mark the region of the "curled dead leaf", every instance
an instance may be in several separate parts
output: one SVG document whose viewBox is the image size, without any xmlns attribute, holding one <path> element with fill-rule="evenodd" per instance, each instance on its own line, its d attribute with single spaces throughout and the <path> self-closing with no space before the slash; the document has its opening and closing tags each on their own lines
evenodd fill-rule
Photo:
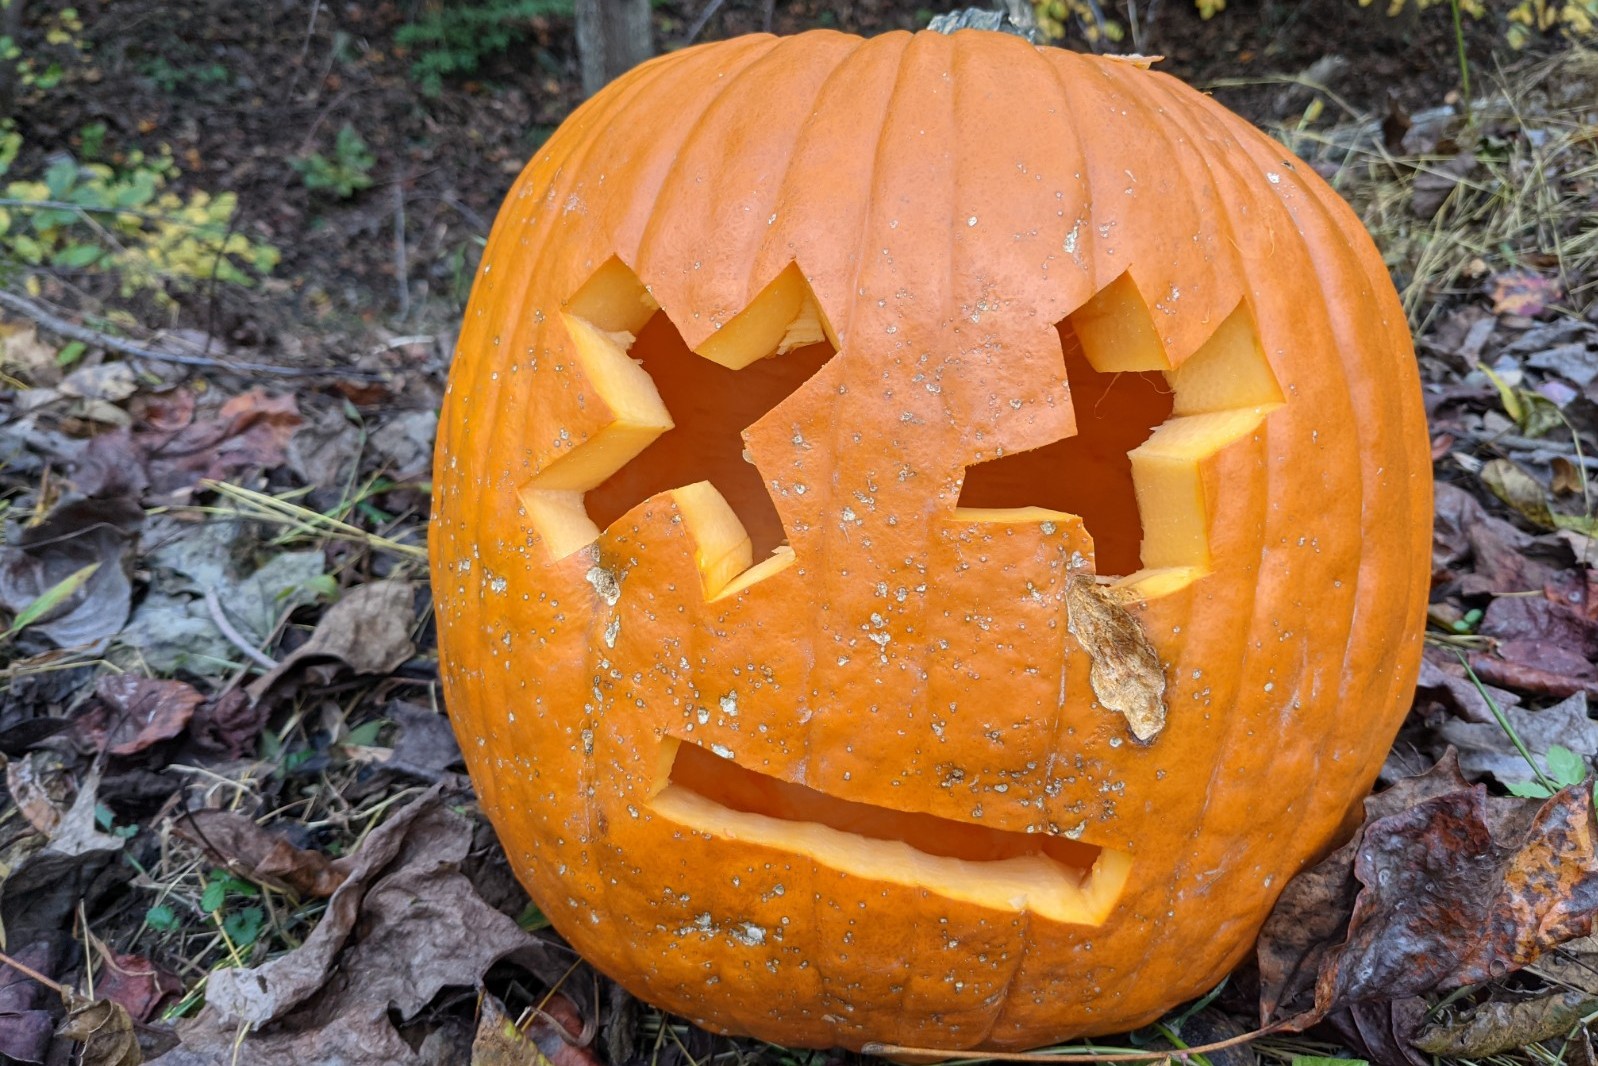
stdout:
<svg viewBox="0 0 1598 1066">
<path fill-rule="evenodd" d="M 1353 841 L 1289 884 L 1260 937 L 1262 1019 L 1299 1030 L 1351 1005 L 1391 1001 L 1495 979 L 1527 965 L 1560 943 L 1590 934 L 1598 904 L 1598 850 L 1591 788 L 1584 784 L 1560 790 L 1545 802 L 1489 798 L 1481 785 L 1465 786 L 1452 752 L 1435 769 L 1367 800 L 1367 821 Z"/>
<path fill-rule="evenodd" d="M 1164 727 L 1166 715 L 1164 699 L 1166 680 L 1158 655 L 1136 618 L 1111 590 L 1101 588 L 1089 578 L 1074 577 L 1066 584 L 1067 628 L 1091 660 L 1090 682 L 1100 705 L 1125 717 L 1132 736 L 1144 744 L 1154 739 Z"/>
<path fill-rule="evenodd" d="M 302 898 L 327 898 L 343 883 L 345 876 L 326 855 L 318 851 L 297 847 L 280 835 L 257 824 L 253 819 L 233 811 L 203 809 L 188 812 L 174 824 L 174 832 L 181 837 L 206 849 L 218 863 L 252 880 L 293 893 Z"/>
<path fill-rule="evenodd" d="M 1598 1009 L 1598 999 L 1580 991 L 1566 990 L 1526 1000 L 1493 1000 L 1477 1007 L 1463 1020 L 1428 1025 L 1411 1040 L 1422 1051 L 1449 1059 L 1480 1059 L 1564 1035 L 1572 1030 L 1582 1018 Z"/>
<path fill-rule="evenodd" d="M 81 1043 L 82 1047 L 78 1061 L 84 1066 L 138 1066 L 144 1061 L 132 1020 L 126 1009 L 116 1002 L 107 999 L 91 1000 L 67 989 L 63 994 L 69 1013 L 58 1031 L 58 1035 Z"/>
</svg>

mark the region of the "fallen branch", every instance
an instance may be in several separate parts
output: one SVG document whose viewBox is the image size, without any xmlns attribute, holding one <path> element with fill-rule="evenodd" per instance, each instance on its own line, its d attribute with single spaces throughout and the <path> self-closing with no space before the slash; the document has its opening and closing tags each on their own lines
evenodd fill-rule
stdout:
<svg viewBox="0 0 1598 1066">
<path fill-rule="evenodd" d="M 72 322 L 55 314 L 39 303 L 15 293 L 0 288 L 0 306 L 23 316 L 47 331 L 67 339 L 106 349 L 132 358 L 235 373 L 294 378 L 328 376 L 365 379 L 379 376 L 367 371 L 320 368 L 298 368 L 248 362 L 231 362 L 207 357 L 145 347 L 119 337 Z"/>
</svg>

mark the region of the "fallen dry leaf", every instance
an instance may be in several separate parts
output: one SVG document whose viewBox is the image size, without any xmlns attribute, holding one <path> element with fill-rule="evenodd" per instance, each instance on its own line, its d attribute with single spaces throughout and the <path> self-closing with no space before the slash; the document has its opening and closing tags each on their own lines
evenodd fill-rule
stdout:
<svg viewBox="0 0 1598 1066">
<path fill-rule="evenodd" d="M 1501 707 L 1501 711 L 1526 747 L 1538 760 L 1540 768 L 1546 772 L 1546 757 L 1550 747 L 1558 745 L 1579 753 L 1598 752 L 1598 722 L 1588 717 L 1588 701 L 1585 693 L 1577 693 L 1559 704 L 1540 710 L 1528 710 L 1517 707 Z M 1443 719 L 1434 726 L 1441 739 L 1457 748 L 1461 769 L 1473 779 L 1490 774 L 1502 783 L 1525 781 L 1533 778 L 1533 771 L 1501 725 L 1496 722 L 1486 723 Z"/>
<path fill-rule="evenodd" d="M 56 1034 L 83 1044 L 78 1057 L 81 1066 L 139 1066 L 144 1060 L 129 1013 L 120 1004 L 104 999 L 90 1000 L 67 989 L 62 995 L 68 1007 L 67 1017 Z"/>
<path fill-rule="evenodd" d="M 242 690 L 231 688 L 217 697 L 207 701 L 197 708 L 189 724 L 190 735 L 196 745 L 204 750 L 218 752 L 229 758 L 239 758 L 256 747 L 270 712 L 269 705 L 252 702 Z"/>
<path fill-rule="evenodd" d="M 508 1017 L 497 997 L 485 992 L 481 997 L 478 1024 L 472 1047 L 470 1066 L 546 1066 L 541 1052 L 536 1044 L 520 1031 L 514 1020 Z"/>
<path fill-rule="evenodd" d="M 1550 460 L 1551 481 L 1550 489 L 1555 495 L 1564 497 L 1581 495 L 1586 490 L 1586 481 L 1580 470 L 1573 461 L 1563 456 L 1557 456 Z"/>
<path fill-rule="evenodd" d="M 1434 697 L 1467 722 L 1489 725 L 1501 732 L 1487 699 L 1467 676 L 1456 655 L 1428 646 L 1423 655 L 1417 689 Z M 1489 694 L 1502 710 L 1519 704 L 1520 697 L 1510 692 L 1486 686 Z"/>
<path fill-rule="evenodd" d="M 192 488 L 202 479 L 227 480 L 248 471 L 277 468 L 284 462 L 287 443 L 302 420 L 293 394 L 274 394 L 258 388 L 228 399 L 212 418 L 188 422 L 175 430 L 164 430 L 147 423 L 135 426 L 135 438 L 145 451 L 151 490 L 161 496 Z"/>
<path fill-rule="evenodd" d="M 1546 695 L 1562 700 L 1581 691 L 1598 697 L 1598 680 L 1593 680 L 1593 674 L 1598 668 L 1588 664 L 1584 665 L 1577 676 L 1531 663 L 1506 660 L 1490 653 L 1474 652 L 1467 657 L 1471 667 L 1478 677 L 1487 684 L 1516 689 L 1526 693 Z"/>
<path fill-rule="evenodd" d="M 0 607 L 14 615 L 26 609 L 47 592 L 87 566 L 98 565 L 83 586 L 26 631 L 45 636 L 57 646 L 97 652 L 104 649 L 129 617 L 132 589 L 124 563 L 144 519 L 143 509 L 130 497 L 76 498 L 57 506 L 41 524 L 25 528 L 13 544 L 0 548 Z"/>
<path fill-rule="evenodd" d="M 35 830 L 47 836 L 54 833 L 71 798 L 72 782 L 66 770 L 64 761 L 59 753 L 47 750 L 30 752 L 5 762 L 6 784 L 13 803 Z"/>
<path fill-rule="evenodd" d="M 258 701 L 293 675 L 319 663 L 340 666 L 358 674 L 382 675 L 394 671 L 416 653 L 410 636 L 415 623 L 414 586 L 406 581 L 389 580 L 366 583 L 350 590 L 324 614 L 308 641 L 280 662 L 278 666 L 255 680 L 247 690 L 252 699 Z"/>
<path fill-rule="evenodd" d="M 88 746 L 121 756 L 135 754 L 158 742 L 176 737 L 183 732 L 195 710 L 204 700 L 204 695 L 185 682 L 123 674 L 103 677 L 96 687 L 98 704 L 75 722 L 75 734 Z"/>
<path fill-rule="evenodd" d="M 1598 999 L 1583 991 L 1555 991 L 1530 999 L 1504 1000 L 1495 999 L 1476 1007 L 1462 1020 L 1426 1025 L 1410 1041 L 1422 1051 L 1449 1059 L 1481 1059 L 1537 1042 L 1563 1036 L 1577 1026 L 1583 1017 L 1598 1010 Z"/>
<path fill-rule="evenodd" d="M 222 1020 L 216 1010 L 209 1008 L 178 1026 L 179 1045 L 151 1062 L 152 1066 L 396 1066 L 435 1066 L 467 1062 L 470 1033 L 454 1034 L 448 1026 L 434 1031 L 416 1049 L 395 1029 L 386 1012 L 374 1006 L 361 1012 L 303 1020 L 299 1028 L 283 1027 L 264 1032 L 249 1032 L 247 1026 Z"/>
<path fill-rule="evenodd" d="M 184 986 L 175 975 L 142 956 L 111 952 L 104 957 L 96 975 L 94 990 L 100 998 L 119 1004 L 135 1023 L 150 1021 L 169 1003 L 183 994 Z"/>
<path fill-rule="evenodd" d="M 132 869 L 112 862 L 124 845 L 123 839 L 100 832 L 95 822 L 100 774 L 94 769 L 79 784 L 76 797 L 47 841 L 6 858 L 12 869 L 0 881 L 0 942 L 18 949 L 30 944 L 69 937 L 79 905 L 92 912 L 102 899 L 130 876 Z"/>
<path fill-rule="evenodd" d="M 40 1063 L 45 1061 L 55 1028 L 54 1016 L 48 1006 L 55 998 L 53 991 L 9 966 L 0 965 L 0 1059 L 25 1063 Z M 12 950 L 16 961 L 47 976 L 53 976 L 60 961 L 60 946 L 65 943 L 64 937 L 46 940 L 42 939 Z"/>
<path fill-rule="evenodd" d="M 334 863 L 347 880 L 332 895 L 320 923 L 297 949 L 257 967 L 215 971 L 208 982 L 207 1001 L 224 1027 L 243 1023 L 256 1030 L 280 1022 L 289 1028 L 304 1029 L 300 1021 L 290 1025 L 287 1016 L 301 1009 L 323 1016 L 363 1017 L 393 1009 L 402 1019 L 415 1015 L 446 985 L 473 987 L 492 964 L 510 957 L 553 985 L 566 969 L 537 939 L 521 930 L 514 920 L 485 903 L 459 869 L 472 841 L 469 823 L 443 805 L 441 789 L 433 788 L 372 832 L 356 853 Z M 351 939 L 358 922 L 362 935 Z"/>
<path fill-rule="evenodd" d="M 1164 702 L 1166 679 L 1157 653 L 1141 626 L 1128 609 L 1090 579 L 1073 577 L 1066 583 L 1067 628 L 1091 660 L 1090 684 L 1100 705 L 1124 717 L 1135 740 L 1149 743 L 1163 728 L 1167 711 Z"/>
<path fill-rule="evenodd" d="M 588 1046 L 594 1027 L 583 1023 L 576 1008 L 567 997 L 558 993 L 551 995 L 541 1009 L 530 1013 L 524 1029 L 506 1015 L 500 1000 L 485 992 L 481 998 L 481 1008 L 476 1036 L 472 1048 L 471 1066 L 600 1066 L 600 1060 Z"/>
<path fill-rule="evenodd" d="M 1542 275 L 1532 271 L 1515 269 L 1494 274 L 1490 280 L 1490 293 L 1494 314 L 1534 318 L 1546 313 L 1565 296 L 1559 279 Z"/>
<path fill-rule="evenodd" d="M 1391 1001 L 1497 978 L 1522 967 L 1561 942 L 1589 934 L 1598 904 L 1598 850 L 1595 846 L 1592 791 L 1584 785 L 1561 790 L 1545 802 L 1488 798 L 1483 787 L 1465 785 L 1451 752 L 1432 772 L 1367 799 L 1367 822 L 1351 842 L 1289 885 L 1259 939 L 1262 1018 L 1300 1030 L 1351 1004 Z"/>
<path fill-rule="evenodd" d="M 429 707 L 402 701 L 394 701 L 383 714 L 399 728 L 391 757 L 384 765 L 385 770 L 413 775 L 430 783 L 436 782 L 442 774 L 461 764 L 461 755 L 457 740 L 446 715 Z"/>
<path fill-rule="evenodd" d="M 1556 571 L 1541 559 L 1532 557 L 1538 546 L 1537 539 L 1504 519 L 1487 513 L 1479 499 L 1454 483 L 1440 482 L 1435 487 L 1435 518 L 1433 548 L 1433 569 L 1439 576 L 1470 561 L 1472 568 L 1458 575 L 1459 591 L 1465 595 L 1518 593 L 1547 586 Z"/>
<path fill-rule="evenodd" d="M 326 898 L 334 893 L 346 877 L 324 853 L 295 846 L 282 836 L 257 824 L 253 819 L 233 811 L 202 809 L 184 813 L 173 822 L 173 830 L 179 836 L 205 849 L 217 863 L 244 877 L 305 898 Z"/>
<path fill-rule="evenodd" d="M 1545 489 L 1534 477 L 1512 461 L 1505 459 L 1492 459 L 1483 465 L 1480 474 L 1482 481 L 1497 497 L 1535 525 L 1548 529 L 1557 528 Z"/>
<path fill-rule="evenodd" d="M 1590 935 L 1567 942 L 1539 959 L 1527 969 L 1545 981 L 1584 992 L 1598 999 L 1598 937 Z"/>
<path fill-rule="evenodd" d="M 1388 1002 L 1357 1003 L 1332 1013 L 1326 1023 L 1358 1057 L 1381 1066 L 1437 1066 L 1433 1059 L 1419 1051 L 1410 1041 L 1424 1022 L 1429 1009 L 1426 1000 L 1415 997 L 1406 997 Z"/>
<path fill-rule="evenodd" d="M 1493 640 L 1493 657 L 1505 663 L 1578 682 L 1598 683 L 1598 624 L 1565 602 L 1546 596 L 1498 597 L 1488 605 L 1478 630 L 1479 634 Z"/>
</svg>

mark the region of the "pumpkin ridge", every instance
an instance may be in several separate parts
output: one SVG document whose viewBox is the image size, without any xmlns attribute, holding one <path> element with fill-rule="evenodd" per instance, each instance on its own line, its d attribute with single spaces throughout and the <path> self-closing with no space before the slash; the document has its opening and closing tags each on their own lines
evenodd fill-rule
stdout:
<svg viewBox="0 0 1598 1066">
<path fill-rule="evenodd" d="M 887 122 L 905 86 L 905 59 L 915 39 L 911 34 L 892 33 L 868 40 L 854 55 L 863 55 L 868 47 L 880 66 L 891 66 L 893 74 L 882 115 L 870 137 L 874 140 L 869 171 L 864 177 L 865 192 L 860 218 L 860 230 L 855 240 L 848 289 L 850 296 L 859 291 L 868 253 L 867 244 L 884 169 Z M 833 361 L 840 388 L 849 388 L 851 375 L 846 355 L 857 332 L 855 301 L 850 298 L 846 315 L 835 315 L 822 304 L 822 311 L 834 323 L 839 357 Z M 809 565 L 824 583 L 835 571 L 830 537 L 821 537 Z M 813 765 L 817 716 L 812 712 L 801 732 L 801 753 L 799 765 L 807 770 Z M 829 629 L 816 612 L 804 627 L 807 648 L 828 648 Z M 847 430 L 841 419 L 828 419 L 828 447 L 835 455 L 843 444 Z M 816 688 L 818 657 L 814 650 L 806 656 L 802 684 L 806 692 Z M 836 496 L 836 478 L 829 478 L 824 495 L 826 512 L 831 513 Z M 816 893 L 812 908 L 812 928 L 823 928 L 820 893 Z M 836 1026 L 828 1024 L 836 1040 L 841 1034 Z M 827 975 L 822 976 L 822 993 L 827 994 Z M 878 58 L 876 49 L 886 53 Z M 820 304 L 821 292 L 815 295 Z"/>
<path fill-rule="evenodd" d="M 1324 309 L 1341 304 L 1347 294 L 1328 287 L 1328 279 L 1346 277 L 1349 265 L 1365 267 L 1354 240 L 1338 239 L 1349 227 L 1337 224 L 1325 201 L 1328 193 L 1311 187 L 1295 167 L 1278 162 L 1273 146 L 1259 137 L 1239 145 L 1257 163 L 1262 177 L 1271 174 L 1298 189 L 1290 204 L 1285 197 L 1256 197 L 1289 223 L 1316 280 L 1318 300 L 1303 301 L 1300 311 L 1322 318 Z M 1357 522 L 1362 529 L 1369 523 L 1370 496 L 1374 488 L 1367 477 L 1364 458 L 1375 450 L 1365 435 L 1382 420 L 1374 416 L 1356 417 L 1350 399 L 1358 392 L 1347 361 L 1368 352 L 1391 351 L 1398 339 L 1386 330 L 1380 344 L 1361 343 L 1359 324 L 1325 314 L 1324 330 L 1320 325 L 1308 325 L 1305 334 L 1336 338 L 1328 344 L 1334 366 L 1323 369 L 1336 375 L 1340 388 L 1330 390 L 1347 410 L 1347 417 L 1330 420 L 1349 427 L 1356 440 L 1351 451 L 1360 458 L 1351 467 L 1359 502 Z M 1338 686 L 1335 694 L 1323 694 L 1318 701 L 1330 707 L 1378 705 L 1374 700 L 1350 700 L 1350 687 L 1358 683 L 1358 671 L 1351 668 L 1358 652 L 1354 634 L 1361 629 L 1362 605 L 1372 585 L 1366 570 L 1372 559 L 1367 553 L 1353 573 L 1345 611 L 1334 629 L 1341 634 L 1341 667 L 1337 670 Z M 1362 719 L 1356 714 L 1334 714 L 1332 743 L 1307 745 L 1310 771 L 1301 777 L 1297 803 L 1309 805 L 1321 780 L 1324 750 L 1337 746 L 1336 737 L 1375 733 L 1385 735 L 1383 729 L 1357 728 Z M 1266 464 L 1266 479 L 1277 477 L 1277 463 Z M 1213 110 L 1206 107 L 1202 119 L 1214 124 Z M 1361 640 L 1365 644 L 1383 640 L 1376 634 Z M 1307 228 L 1314 220 L 1317 232 L 1312 235 Z M 1361 795 L 1369 789 L 1368 779 L 1360 788 Z M 1273 487 L 1273 499 L 1281 492 Z"/>
<path fill-rule="evenodd" d="M 1273 520 L 1270 502 L 1288 494 L 1279 488 L 1279 464 L 1273 461 L 1277 419 L 1267 417 L 1256 429 L 1252 439 L 1236 443 L 1236 449 L 1249 448 L 1258 458 L 1250 465 L 1262 483 L 1258 508 L 1252 524 L 1257 531 L 1248 554 L 1260 560 L 1254 567 L 1255 579 L 1247 584 L 1247 627 L 1239 627 L 1240 636 L 1271 631 L 1272 602 L 1260 594 L 1269 531 L 1280 524 Z M 1267 179 L 1264 167 L 1257 175 L 1247 175 L 1223 153 L 1216 152 L 1212 141 L 1197 152 L 1217 189 L 1231 185 L 1230 194 L 1221 198 L 1234 205 L 1246 198 L 1257 205 L 1263 203 L 1267 209 L 1253 216 L 1254 225 L 1270 225 L 1259 216 L 1271 213 L 1291 219 L 1291 212 L 1285 204 L 1261 193 L 1260 186 Z M 1241 731 L 1253 725 L 1237 713 L 1225 713 L 1222 738 L 1216 749 L 1224 754 L 1214 764 L 1198 814 L 1201 819 L 1213 804 L 1232 801 L 1221 771 L 1230 769 L 1227 753 L 1238 751 Z M 1297 420 L 1309 401 L 1295 390 L 1296 383 L 1285 379 L 1275 367 L 1274 353 L 1262 347 L 1267 363 L 1271 365 L 1286 400 L 1285 409 L 1276 418 Z M 1245 639 L 1237 650 L 1236 692 L 1241 700 L 1245 685 L 1261 683 L 1253 663 L 1259 659 L 1258 650 Z M 1245 279 L 1245 292 L 1269 291 L 1269 279 L 1258 276 L 1269 272 L 1269 263 L 1261 259 L 1251 264 L 1244 255 L 1238 254 L 1237 276 Z M 1321 745 L 1308 746 L 1313 770 L 1297 778 L 1298 804 L 1309 794 L 1318 775 Z M 1251 946 L 1245 943 L 1237 946 L 1211 969 L 1218 974 L 1232 968 Z M 1156 944 L 1169 945 L 1178 933 L 1168 926 L 1156 938 Z M 1219 155 L 1226 170 L 1224 181 L 1211 164 L 1211 154 Z M 1239 235 L 1230 226 L 1230 214 L 1226 214 L 1229 242 L 1236 249 Z M 1319 314 L 1324 307 L 1318 300 L 1299 301 L 1311 305 L 1304 313 Z M 1205 127 L 1209 116 L 1199 108 L 1188 108 Z M 1319 273 L 1315 275 L 1317 295 L 1323 295 Z M 1346 393 L 1332 388 L 1330 392 L 1341 402 Z M 1161 92 L 1167 87 L 1157 78 L 1152 80 Z M 1344 648 L 1349 630 L 1341 626 Z M 1345 423 L 1358 422 L 1351 410 Z M 1295 871 L 1284 871 L 1281 884 Z M 1221 852 L 1221 848 L 1210 848 L 1209 856 Z M 1258 312 L 1251 308 L 1250 313 L 1258 323 Z M 1210 856 L 1195 857 L 1196 862 L 1206 861 Z M 1280 228 L 1271 227 L 1272 234 L 1280 235 Z M 1286 782 L 1276 782 L 1273 787 L 1281 789 Z M 1274 900 L 1274 891 L 1264 895 Z M 1245 294 L 1244 305 L 1251 303 Z"/>
<path fill-rule="evenodd" d="M 1087 165 L 1087 153 L 1075 123 L 1063 120 L 1057 123 L 1071 138 L 1069 154 L 1076 163 L 1082 194 L 1075 206 L 1074 245 L 1063 249 L 1087 276 L 1086 290 L 1078 302 L 1078 306 L 1088 300 L 1108 283 L 1108 278 L 1100 279 L 1099 235 L 1096 227 L 1091 224 L 1089 206 L 1101 199 L 1100 192 L 1094 187 L 1093 168 Z M 1060 113 L 1067 117 L 1076 113 L 1076 101 L 1069 87 L 1066 72 L 1072 65 L 1087 66 L 1087 61 L 1072 51 L 1054 50 L 1060 54 L 1046 55 L 1039 49 L 1039 57 L 1046 65 L 1055 84 Z"/>
<path fill-rule="evenodd" d="M 1409 434 L 1411 441 L 1424 440 L 1424 417 L 1418 413 L 1419 401 L 1413 390 L 1384 388 L 1381 376 L 1360 365 L 1358 374 L 1349 372 L 1348 361 L 1363 355 L 1366 363 L 1379 345 L 1336 344 L 1335 350 L 1344 355 L 1338 362 L 1350 397 L 1374 392 L 1387 400 L 1392 417 L 1359 420 L 1354 431 L 1362 437 L 1357 451 L 1361 480 L 1360 528 L 1363 536 L 1395 540 L 1403 534 L 1389 529 L 1392 514 L 1402 509 L 1391 504 L 1374 506 L 1371 498 L 1380 488 L 1379 478 L 1369 476 L 1370 457 L 1383 450 L 1372 446 L 1387 437 L 1399 438 L 1398 426 L 1407 423 L 1420 427 L 1421 435 Z M 1320 263 L 1328 254 L 1338 269 L 1318 271 L 1339 278 L 1353 273 L 1362 282 L 1356 296 L 1389 305 L 1380 335 L 1408 348 L 1407 333 L 1403 336 L 1390 324 L 1404 320 L 1395 296 L 1387 299 L 1385 290 L 1372 282 L 1372 273 L 1377 267 L 1372 249 L 1363 243 L 1322 239 L 1319 254 L 1309 234 L 1299 228 L 1309 258 Z M 1348 632 L 1353 634 L 1371 612 L 1369 603 L 1389 595 L 1393 579 L 1403 581 L 1403 572 L 1371 575 L 1366 572 L 1385 561 L 1364 553 L 1355 573 Z M 1283 179 L 1297 185 L 1323 232 L 1345 232 L 1353 212 L 1336 197 L 1331 202 L 1308 187 L 1311 182 L 1294 168 L 1289 168 L 1292 176 Z M 1431 492 L 1413 492 L 1413 476 L 1389 491 L 1401 491 L 1413 514 L 1425 516 L 1423 520 L 1406 523 L 1418 546 L 1429 548 Z M 1418 568 L 1408 581 L 1409 618 L 1424 617 L 1429 574 Z M 1348 687 L 1361 672 L 1350 668 L 1353 641 L 1346 644 L 1338 701 L 1343 705 L 1385 705 L 1379 699 L 1345 700 Z M 1418 657 L 1407 673 L 1394 668 L 1389 690 L 1411 688 L 1419 668 Z M 1401 615 L 1390 614 L 1391 639 L 1399 639 L 1403 626 Z M 1365 319 L 1332 323 L 1333 329 L 1368 326 Z M 1416 643 L 1419 629 L 1411 629 L 1410 641 Z M 1341 291 L 1332 295 L 1334 299 L 1348 299 Z M 1373 686 L 1367 684 L 1363 689 L 1369 698 Z M 1375 440 L 1363 439 L 1374 431 Z M 1416 447 L 1417 462 L 1423 458 Z"/>
<path fill-rule="evenodd" d="M 634 73 L 615 95 L 606 97 L 607 108 L 595 108 L 594 122 L 597 129 L 593 134 L 578 138 L 572 148 L 550 163 L 551 181 L 542 192 L 547 196 L 559 188 L 568 190 L 583 174 L 579 164 L 603 148 L 605 132 L 624 116 L 634 100 L 645 95 L 652 86 L 673 74 L 672 64 L 653 64 Z M 503 299 L 514 300 L 516 309 L 507 319 L 513 322 L 525 321 L 522 311 L 530 300 L 533 282 L 545 269 L 554 268 L 562 247 L 557 227 L 547 224 L 537 228 L 537 246 L 526 255 L 520 286 L 514 292 L 506 291 Z M 496 232 L 503 222 L 506 242 L 536 214 L 538 198 L 534 196 L 530 211 L 520 211 L 496 221 Z M 597 811 L 584 805 L 582 830 L 585 846 L 592 847 L 596 833 Z M 594 631 L 600 622 L 594 612 L 581 670 L 588 675 L 594 672 Z M 580 765 L 575 789 L 579 791 L 597 775 L 592 753 Z M 483 513 L 493 507 L 500 493 L 483 491 L 476 510 L 478 523 L 484 522 Z M 608 893 L 603 870 L 588 887 L 597 894 L 596 905 L 603 906 Z M 517 261 L 519 257 L 500 254 L 485 247 L 485 262 Z M 630 943 L 622 945 L 627 966 L 636 966 L 641 959 Z M 490 807 L 496 824 L 508 815 L 495 800 Z M 496 368 L 493 360 L 483 360 L 478 373 L 484 378 Z M 496 446 L 496 432 L 482 435 L 483 446 L 491 450 Z M 529 577 L 548 572 L 546 563 L 531 563 Z M 503 403 L 489 406 L 496 413 L 510 414 L 515 408 Z M 533 374 L 524 375 L 522 389 L 531 390 Z M 478 584 L 478 603 L 484 599 L 486 583 Z M 511 211 L 518 201 L 507 201 L 507 211 Z M 590 717 L 588 728 L 594 728 Z"/>
<path fill-rule="evenodd" d="M 701 141 L 720 136 L 724 111 L 738 112 L 748 88 L 744 83 L 769 72 L 767 68 L 776 66 L 778 75 L 793 49 L 785 46 L 794 38 L 766 37 L 763 42 L 769 46 L 735 71 L 718 78 L 719 86 L 692 114 L 681 119 L 681 136 L 655 190 L 647 224 L 638 236 L 634 270 L 653 293 L 653 286 L 663 284 L 661 260 L 671 258 L 659 249 L 674 244 L 676 216 L 669 209 L 676 200 L 687 198 L 680 190 L 696 185 L 696 176 L 685 172 L 686 158 Z M 701 332 L 686 302 L 655 295 L 690 349 L 698 351 L 709 332 Z M 728 320 L 752 305 L 764 286 L 778 275 L 781 268 L 770 272 L 769 277 L 755 278 L 747 268 L 749 263 L 740 256 L 738 264 L 743 275 L 739 290 L 730 297 Z M 699 235 L 708 245 L 705 252 L 720 255 L 725 234 L 718 232 Z M 676 310 L 688 317 L 676 318 L 668 304 L 677 304 Z"/>
</svg>

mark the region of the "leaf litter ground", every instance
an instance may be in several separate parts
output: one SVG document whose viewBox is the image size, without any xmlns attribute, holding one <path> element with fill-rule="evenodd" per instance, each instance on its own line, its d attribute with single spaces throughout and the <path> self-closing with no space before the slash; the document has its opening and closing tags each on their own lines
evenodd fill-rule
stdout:
<svg viewBox="0 0 1598 1066">
<path fill-rule="evenodd" d="M 0 556 L 0 605 L 11 628 L 0 643 L 0 744 L 10 801 L 0 821 L 0 923 L 12 967 L 0 967 L 0 1053 L 20 1062 L 56 1061 L 75 1045 L 84 1063 L 684 1063 L 726 1058 L 792 1063 L 838 1058 L 712 1037 L 636 1003 L 575 958 L 527 901 L 475 806 L 438 696 L 422 544 L 440 367 L 393 360 L 295 392 L 96 351 L 65 371 L 50 335 L 18 317 L 0 324 L 0 366 L 16 388 L 0 397 L 0 492 L 8 528 Z M 1324 128 L 1297 124 L 1277 129 L 1359 206 L 1383 247 L 1416 325 L 1438 477 L 1431 636 L 1414 707 L 1357 837 L 1290 885 L 1262 938 L 1259 963 L 1157 1026 L 1094 1047 L 1152 1052 L 1227 1041 L 1269 1023 L 1268 1035 L 1206 1055 L 1216 1066 L 1339 1055 L 1395 1064 L 1433 1060 L 1591 1063 L 1586 1020 L 1598 1013 L 1598 870 L 1589 775 L 1598 746 L 1598 590 L 1590 477 L 1598 450 L 1598 60 L 1575 51 L 1525 72 L 1463 119 L 1443 110 Z"/>
</svg>

